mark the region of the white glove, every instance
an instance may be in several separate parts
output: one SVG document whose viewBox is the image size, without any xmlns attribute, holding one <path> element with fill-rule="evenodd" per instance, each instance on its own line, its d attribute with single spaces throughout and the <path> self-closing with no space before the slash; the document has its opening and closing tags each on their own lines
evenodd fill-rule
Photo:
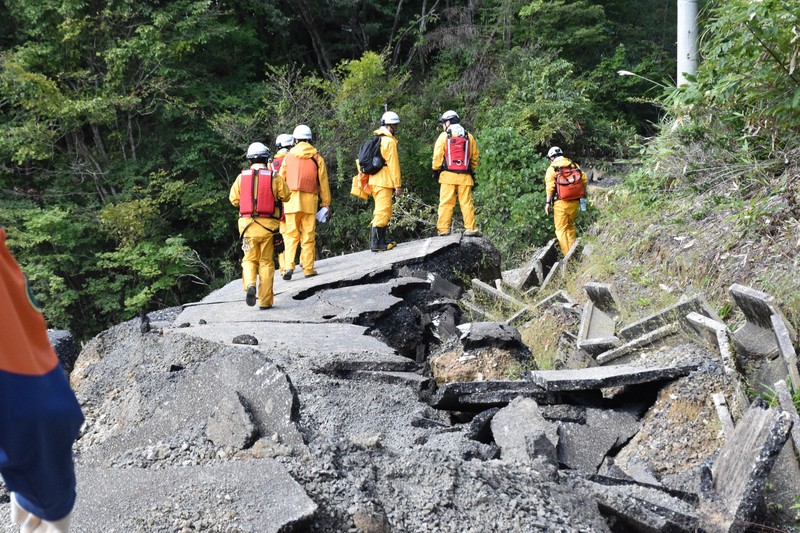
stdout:
<svg viewBox="0 0 800 533">
<path fill-rule="evenodd" d="M 71 516 L 71 513 L 65 517 L 57 521 L 49 521 L 43 520 L 25 510 L 18 504 L 14 493 L 12 491 L 11 496 L 11 518 L 13 523 L 20 524 L 20 533 L 67 533 Z"/>
</svg>

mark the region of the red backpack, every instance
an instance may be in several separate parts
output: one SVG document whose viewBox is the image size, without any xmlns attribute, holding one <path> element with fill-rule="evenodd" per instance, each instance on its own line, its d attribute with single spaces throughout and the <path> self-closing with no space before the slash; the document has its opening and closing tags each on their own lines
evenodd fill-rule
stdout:
<svg viewBox="0 0 800 533">
<path fill-rule="evenodd" d="M 470 166 L 470 157 L 469 134 L 465 131 L 463 136 L 451 136 L 449 131 L 446 141 L 443 170 L 458 173 L 471 173 Z"/>
<path fill-rule="evenodd" d="M 275 212 L 276 204 L 272 188 L 273 172 L 266 168 L 252 169 L 242 170 L 241 176 L 240 201 L 239 206 L 240 216 L 245 217 L 273 217 Z M 255 180 L 254 177 L 257 171 L 258 181 L 257 191 L 254 191 Z"/>
<path fill-rule="evenodd" d="M 563 167 L 553 167 L 555 171 L 556 195 L 559 200 L 568 201 L 577 200 L 585 196 L 585 189 L 581 178 L 583 173 L 575 163 L 571 163 L 567 166 Z"/>
</svg>

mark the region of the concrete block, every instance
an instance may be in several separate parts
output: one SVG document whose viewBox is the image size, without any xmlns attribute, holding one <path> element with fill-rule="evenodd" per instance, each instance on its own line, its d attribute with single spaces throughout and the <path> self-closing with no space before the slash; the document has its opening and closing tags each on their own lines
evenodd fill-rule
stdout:
<svg viewBox="0 0 800 533">
<path fill-rule="evenodd" d="M 595 493 L 598 506 L 604 513 L 614 515 L 625 527 L 619 530 L 655 533 L 686 533 L 704 530 L 699 528 L 699 519 L 696 508 L 691 502 L 672 495 L 668 492 L 655 487 L 647 487 L 635 484 L 620 484 L 615 486 L 599 485 Z"/>
<path fill-rule="evenodd" d="M 580 239 L 576 239 L 571 247 L 563 258 L 560 262 L 559 267 L 559 272 L 562 276 L 566 276 L 567 272 L 567 267 L 570 262 L 574 259 L 578 258 L 580 254 L 581 245 L 580 244 Z"/>
<path fill-rule="evenodd" d="M 602 409 L 588 408 L 586 412 L 586 419 L 585 424 L 565 422 L 558 425 L 558 462 L 570 469 L 576 469 L 591 474 L 595 474 L 609 451 L 623 444 L 639 431 L 640 423 L 630 412 L 610 409 Z"/>
<path fill-rule="evenodd" d="M 588 390 L 669 380 L 688 375 L 692 371 L 697 368 L 697 365 L 688 365 L 676 367 L 656 367 L 652 368 L 620 365 L 614 366 L 594 367 L 572 370 L 543 370 L 526 372 L 525 378 L 537 385 L 547 392 L 575 391 Z"/>
<path fill-rule="evenodd" d="M 595 307 L 615 320 L 619 319 L 622 307 L 619 301 L 618 295 L 611 284 L 607 284 L 592 282 L 588 282 L 584 287 L 585 292 Z"/>
<path fill-rule="evenodd" d="M 573 305 L 575 304 L 574 300 L 563 290 L 559 290 L 533 305 L 533 310 L 538 311 L 544 309 L 552 305 L 557 303 Z"/>
<path fill-rule="evenodd" d="M 735 429 L 732 438 L 726 440 L 712 468 L 713 489 L 723 505 L 726 512 L 725 523 L 728 531 L 735 532 L 744 531 L 747 523 L 752 520 L 773 465 L 789 435 L 791 419 L 789 414 L 767 406 L 763 399 L 757 397 Z"/>
<path fill-rule="evenodd" d="M 713 393 L 712 398 L 722 429 L 724 435 L 728 438 L 732 437 L 734 430 L 734 424 L 723 393 Z"/>
<path fill-rule="evenodd" d="M 469 350 L 489 346 L 510 349 L 525 349 L 521 336 L 517 329 L 504 323 L 494 322 L 472 322 L 458 325 L 457 328 L 460 333 L 460 340 L 465 350 Z"/>
<path fill-rule="evenodd" d="M 551 239 L 547 244 L 538 250 L 531 261 L 524 270 L 518 288 L 521 290 L 525 290 L 535 286 L 542 286 L 547 275 L 557 262 L 557 257 L 558 253 L 555 239 Z"/>
<path fill-rule="evenodd" d="M 558 442 L 558 431 L 555 425 L 546 421 L 542 415 L 536 402 L 528 398 L 517 398 L 496 413 L 491 422 L 491 428 L 494 439 L 501 451 L 501 459 L 508 461 L 525 462 L 532 460 L 536 456 L 529 456 L 528 440 L 534 441 L 544 435 L 550 443 L 550 447 L 555 448 Z M 541 452 L 546 456 L 551 456 L 554 452 Z M 544 448 L 539 446 L 540 451 Z"/>
<path fill-rule="evenodd" d="M 618 336 L 625 342 L 632 340 L 671 323 L 677 323 L 682 324 L 686 323 L 686 315 L 693 312 L 703 315 L 716 320 L 719 320 L 717 313 L 713 310 L 703 296 L 695 296 L 695 297 L 679 302 L 656 313 L 640 320 L 623 328 L 618 332 Z"/>
<path fill-rule="evenodd" d="M 465 312 L 467 318 L 473 321 L 492 320 L 491 314 L 486 310 L 476 303 L 466 299 L 461 299 L 459 304 Z"/>
<path fill-rule="evenodd" d="M 787 367 L 788 375 L 795 390 L 800 390 L 800 372 L 798 368 L 798 361 L 791 337 L 790 332 L 786 326 L 786 322 L 777 314 L 771 315 L 771 323 L 776 339 L 779 351 L 785 362 Z"/>
<path fill-rule="evenodd" d="M 755 357 L 765 357 L 774 358 L 780 355 L 772 324 L 772 315 L 778 315 L 786 326 L 786 330 L 792 342 L 796 341 L 797 337 L 793 328 L 785 319 L 779 309 L 775 298 L 767 294 L 735 283 L 730 287 L 729 291 L 737 305 L 744 314 L 746 321 L 744 325 L 733 332 L 733 338 L 738 350 L 744 355 Z"/>
<path fill-rule="evenodd" d="M 414 372 L 367 371 L 357 371 L 353 373 L 353 377 L 391 384 L 395 384 L 409 387 L 417 392 L 421 392 L 433 388 L 433 380 L 428 377 L 422 376 Z"/>
<path fill-rule="evenodd" d="M 505 405 L 518 396 L 541 398 L 547 398 L 548 394 L 539 386 L 529 381 L 523 380 L 494 380 L 490 381 L 452 382 L 440 386 L 429 402 L 432 407 L 439 409 L 459 410 L 468 409 L 482 410 L 500 405 Z"/>
<path fill-rule="evenodd" d="M 206 436 L 218 447 L 225 447 L 240 450 L 248 447 L 254 443 L 258 435 L 250 410 L 239 393 L 230 391 L 220 398 L 206 426 Z"/>
<path fill-rule="evenodd" d="M 449 281 L 436 273 L 427 273 L 427 279 L 430 283 L 430 288 L 433 293 L 455 300 L 460 299 L 463 293 L 463 291 L 461 287 Z"/>
<path fill-rule="evenodd" d="M 621 345 L 621 341 L 615 336 L 615 320 L 609 315 L 597 307 L 592 301 L 588 301 L 584 306 L 580 324 L 577 345 L 581 349 L 593 356 L 597 355 L 617 347 Z"/>
<path fill-rule="evenodd" d="M 598 364 L 605 365 L 611 362 L 632 354 L 645 347 L 652 347 L 679 332 L 679 328 L 677 324 L 673 323 L 669 323 L 654 330 L 650 331 L 635 339 L 609 351 L 602 353 L 595 358 Z"/>
<path fill-rule="evenodd" d="M 53 348 L 62 367 L 67 374 L 71 372 L 78 357 L 78 350 L 76 341 L 74 335 L 70 332 L 66 330 L 47 330 L 47 336 L 50 343 Z"/>
<path fill-rule="evenodd" d="M 544 279 L 544 280 L 539 288 L 540 292 L 541 291 L 545 290 L 551 283 L 554 278 L 559 271 L 559 262 L 555 262 L 552 267 Z"/>
<path fill-rule="evenodd" d="M 781 409 L 788 414 L 792 421 L 791 437 L 796 452 L 800 457 L 800 417 L 792 399 L 785 381 L 778 381 L 773 386 L 778 398 Z"/>
<path fill-rule="evenodd" d="M 505 321 L 506 324 L 516 327 L 518 327 L 526 323 L 534 318 L 534 313 L 530 308 L 526 306 L 521 309 L 514 314 Z"/>
<path fill-rule="evenodd" d="M 712 347 L 717 349 L 724 366 L 725 380 L 733 386 L 734 396 L 729 409 L 736 420 L 741 418 L 749 405 L 749 400 L 745 392 L 745 387 L 737 370 L 733 352 L 731 347 L 730 340 L 731 333 L 725 324 L 712 319 L 698 313 L 692 312 L 687 315 L 687 321 L 700 338 Z"/>
<path fill-rule="evenodd" d="M 525 306 L 525 303 L 511 296 L 506 294 L 487 284 L 476 278 L 471 281 L 475 297 L 487 299 L 494 305 L 498 306 L 504 312 L 508 314 L 515 313 Z"/>
</svg>

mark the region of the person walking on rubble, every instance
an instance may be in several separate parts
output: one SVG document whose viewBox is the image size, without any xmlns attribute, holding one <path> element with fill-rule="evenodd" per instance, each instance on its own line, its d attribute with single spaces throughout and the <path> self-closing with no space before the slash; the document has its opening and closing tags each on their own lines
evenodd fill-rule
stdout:
<svg viewBox="0 0 800 533">
<path fill-rule="evenodd" d="M 545 214 L 550 215 L 551 205 L 554 216 L 555 232 L 562 254 L 566 255 L 576 240 L 575 218 L 579 209 L 585 210 L 585 204 L 587 181 L 587 177 L 580 167 L 565 156 L 560 147 L 554 146 L 548 150 L 547 157 L 550 163 L 545 176 L 546 193 Z"/>
<path fill-rule="evenodd" d="M 10 494 L 10 514 L 12 522 L 20 525 L 22 532 L 67 533 L 76 497 L 76 479 L 71 449 L 85 418 L 47 336 L 45 320 L 21 270 L 7 248 L 5 230 L 0 226 L 0 323 L 0 452 L 0 473 Z"/>
<path fill-rule="evenodd" d="M 251 163 L 250 168 L 243 170 L 237 177 L 229 193 L 229 201 L 239 209 L 238 227 L 244 253 L 242 260 L 242 279 L 248 306 L 254 306 L 257 300 L 260 310 L 272 308 L 274 298 L 273 283 L 275 267 L 274 262 L 274 242 L 279 230 L 279 221 L 283 214 L 283 206 L 290 198 L 291 194 L 283 179 L 267 167 L 271 155 L 268 148 L 260 142 L 255 142 L 249 146 L 246 157 Z"/>
<path fill-rule="evenodd" d="M 277 150 L 269 165 L 271 169 L 276 175 L 279 171 L 285 156 L 294 145 L 294 138 L 289 134 L 284 134 L 277 135 L 275 143 Z M 279 270 L 281 277 L 285 272 L 285 251 L 280 251 L 277 255 Z M 285 215 L 279 220 L 279 231 L 282 237 L 286 231 Z M 281 237 L 281 244 L 284 238 Z"/>
<path fill-rule="evenodd" d="M 390 250 L 396 246 L 396 242 L 388 240 L 387 233 L 389 224 L 392 214 L 392 200 L 393 194 L 398 197 L 402 195 L 402 181 L 399 161 L 398 142 L 394 135 L 400 122 L 399 116 L 394 111 L 387 111 L 382 116 L 380 121 L 381 127 L 373 131 L 373 135 L 380 138 L 380 156 L 383 160 L 383 166 L 376 172 L 370 175 L 368 183 L 370 187 L 374 203 L 373 217 L 371 221 L 371 230 L 370 249 L 374 252 Z"/>
<path fill-rule="evenodd" d="M 292 194 L 290 201 L 285 205 L 286 227 L 284 235 L 285 243 L 285 270 L 282 276 L 284 280 L 291 280 L 295 266 L 295 256 L 298 244 L 301 248 L 300 261 L 305 278 L 318 274 L 314 268 L 315 258 L 315 235 L 318 209 L 322 208 L 330 216 L 331 196 L 326 166 L 323 158 L 311 143 L 312 132 L 308 125 L 297 125 L 292 135 L 296 143 L 285 156 L 279 172 L 280 176 L 285 179 Z"/>
<path fill-rule="evenodd" d="M 480 236 L 481 234 L 476 225 L 472 192 L 475 184 L 474 177 L 479 161 L 479 150 L 473 135 L 467 132 L 460 123 L 460 117 L 455 111 L 449 110 L 440 116 L 439 121 L 443 130 L 435 142 L 432 161 L 433 177 L 440 185 L 437 231 L 439 236 L 449 235 L 456 199 L 460 207 L 465 230 L 464 236 Z"/>
</svg>

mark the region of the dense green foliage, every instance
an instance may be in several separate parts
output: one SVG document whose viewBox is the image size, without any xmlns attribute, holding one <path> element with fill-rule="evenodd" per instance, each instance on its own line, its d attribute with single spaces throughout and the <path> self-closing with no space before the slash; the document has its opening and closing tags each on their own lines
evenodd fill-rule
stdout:
<svg viewBox="0 0 800 533">
<path fill-rule="evenodd" d="M 557 143 L 579 159 L 622 155 L 635 132 L 649 134 L 658 118 L 654 107 L 639 98 L 651 89 L 645 81 L 615 75 L 622 68 L 663 81 L 674 71 L 674 8 L 669 0 L 448 1 L 292 0 L 285 2 L 66 0 L 44 3 L 27 0 L 2 0 L 0 24 L 0 223 L 8 228 L 10 246 L 30 278 L 51 327 L 68 327 L 83 337 L 146 309 L 190 301 L 239 275 L 234 210 L 227 201 L 228 189 L 243 164 L 242 152 L 253 139 L 268 142 L 302 122 L 313 127 L 315 143 L 328 162 L 334 198 L 334 220 L 320 228 L 320 256 L 362 249 L 367 239 L 371 205 L 348 196 L 355 152 L 388 107 L 403 118 L 398 134 L 406 194 L 398 203 L 392 232 L 400 240 L 432 234 L 438 186 L 430 179 L 430 160 L 440 112 L 456 108 L 483 151 L 476 195 L 479 223 L 509 259 L 549 238 L 552 230 L 540 209 L 545 148 Z"/>
</svg>

